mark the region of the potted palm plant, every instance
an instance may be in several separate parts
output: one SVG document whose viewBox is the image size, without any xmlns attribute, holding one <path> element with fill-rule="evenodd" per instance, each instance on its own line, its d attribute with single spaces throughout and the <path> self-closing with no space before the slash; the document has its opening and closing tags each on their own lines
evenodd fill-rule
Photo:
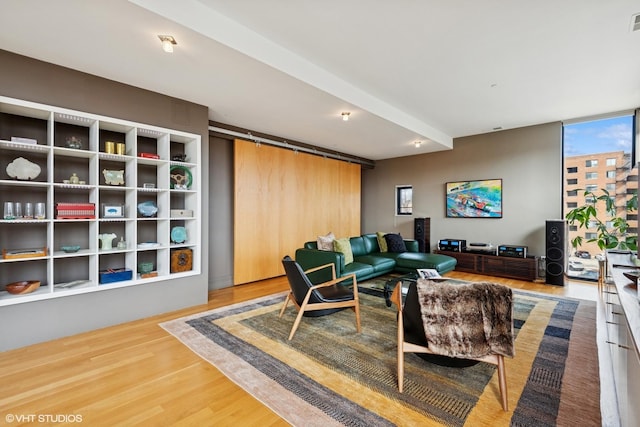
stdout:
<svg viewBox="0 0 640 427">
<path fill-rule="evenodd" d="M 618 216 L 618 208 L 615 202 L 615 198 L 605 189 L 601 189 L 599 194 L 588 190 L 584 190 L 585 204 L 577 207 L 568 212 L 565 217 L 570 225 L 576 225 L 580 228 L 591 229 L 596 228 L 596 237 L 587 240 L 587 242 L 595 242 L 601 250 L 614 249 L 637 251 L 638 232 L 629 233 L 629 226 L 626 215 Z M 624 208 L 625 213 L 630 213 L 638 211 L 638 197 L 637 192 L 626 200 Z M 571 244 L 575 250 L 583 244 L 583 236 L 576 236 L 571 240 Z M 599 213 L 597 207 L 600 202 L 604 202 L 605 214 Z"/>
</svg>

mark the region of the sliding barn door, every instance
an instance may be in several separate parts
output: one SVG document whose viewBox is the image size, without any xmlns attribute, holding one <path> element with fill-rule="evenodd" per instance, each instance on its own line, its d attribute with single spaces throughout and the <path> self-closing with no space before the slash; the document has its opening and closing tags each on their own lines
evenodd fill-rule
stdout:
<svg viewBox="0 0 640 427">
<path fill-rule="evenodd" d="M 338 237 L 347 237 L 360 234 L 361 178 L 360 165 L 321 157 L 243 140 L 235 140 L 234 152 L 234 284 L 241 284 L 284 275 L 281 260 L 284 255 L 294 256 L 296 250 L 306 241 L 312 240 L 331 231 Z M 211 236 L 211 242 L 215 245 L 215 236 Z"/>
</svg>

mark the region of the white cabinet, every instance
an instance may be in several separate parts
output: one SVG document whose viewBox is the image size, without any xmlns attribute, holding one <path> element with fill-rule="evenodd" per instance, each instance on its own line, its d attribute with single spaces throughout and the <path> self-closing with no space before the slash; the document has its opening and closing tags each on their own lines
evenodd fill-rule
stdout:
<svg viewBox="0 0 640 427">
<path fill-rule="evenodd" d="M 615 393 L 617 406 L 618 424 L 623 427 L 640 425 L 640 408 L 637 404 L 637 397 L 640 390 L 640 362 L 639 358 L 640 326 L 640 307 L 637 288 L 623 273 L 632 271 L 636 267 L 628 254 L 619 254 L 611 251 L 607 255 L 612 281 L 602 287 L 602 298 L 598 301 L 605 306 L 603 310 L 607 327 L 606 340 L 598 345 L 606 345 L 610 353 L 611 371 L 613 375 L 613 383 L 615 390 L 602 390 L 603 393 Z"/>
<path fill-rule="evenodd" d="M 128 286 L 200 274 L 201 244 L 201 139 L 199 135 L 8 98 L 0 97 L 0 207 L 9 202 L 21 205 L 23 216 L 28 202 L 34 209 L 39 203 L 45 206 L 45 218 L 0 219 L 0 249 L 4 250 L 0 263 L 0 306 Z M 32 179 L 16 179 L 7 172 L 7 166 L 21 157 L 40 167 L 40 174 Z M 40 280 L 40 288 L 29 294 L 11 295 L 5 289 L 6 284 L 25 280 Z M 172 263 L 174 250 L 182 254 L 181 263 Z M 80 246 L 77 252 L 64 252 L 61 247 Z M 15 137 L 27 139 L 12 142 Z M 87 212 L 91 204 L 95 209 Z"/>
</svg>

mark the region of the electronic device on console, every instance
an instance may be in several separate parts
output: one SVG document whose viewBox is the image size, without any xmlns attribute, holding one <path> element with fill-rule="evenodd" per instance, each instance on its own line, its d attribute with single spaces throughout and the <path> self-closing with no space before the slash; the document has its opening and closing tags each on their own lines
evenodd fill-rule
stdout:
<svg viewBox="0 0 640 427">
<path fill-rule="evenodd" d="M 479 243 L 473 242 L 468 244 L 466 248 L 466 252 L 473 253 L 483 254 L 487 254 L 496 255 L 496 247 L 489 243 Z"/>
<path fill-rule="evenodd" d="M 500 256 L 510 257 L 525 258 L 527 257 L 527 252 L 528 246 L 510 245 L 499 245 L 497 251 L 497 255 Z"/>
<path fill-rule="evenodd" d="M 438 245 L 438 249 L 444 251 L 448 251 L 461 252 L 465 250 L 466 246 L 466 240 L 458 239 L 440 239 Z"/>
</svg>

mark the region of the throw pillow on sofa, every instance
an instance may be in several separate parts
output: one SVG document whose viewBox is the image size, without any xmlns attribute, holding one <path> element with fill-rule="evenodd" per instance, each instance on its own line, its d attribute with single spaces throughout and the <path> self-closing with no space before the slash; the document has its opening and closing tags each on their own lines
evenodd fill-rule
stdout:
<svg viewBox="0 0 640 427">
<path fill-rule="evenodd" d="M 388 252 L 399 253 L 407 252 L 406 246 L 403 239 L 400 234 L 389 233 L 384 236 L 387 244 Z"/>
<path fill-rule="evenodd" d="M 378 243 L 380 250 L 380 252 L 387 252 L 388 250 L 387 243 L 385 238 L 384 236 L 388 233 L 381 232 L 377 232 L 376 235 Z"/>
<path fill-rule="evenodd" d="M 333 251 L 334 249 L 333 243 L 335 239 L 335 234 L 334 236 L 333 232 L 329 232 L 327 235 L 323 236 L 318 236 L 317 239 L 317 247 L 319 250 L 328 251 Z"/>
<path fill-rule="evenodd" d="M 350 243 L 349 238 L 340 238 L 333 241 L 334 251 L 340 252 L 344 254 L 345 260 L 345 265 L 352 263 L 354 260 L 353 254 Z"/>
</svg>

